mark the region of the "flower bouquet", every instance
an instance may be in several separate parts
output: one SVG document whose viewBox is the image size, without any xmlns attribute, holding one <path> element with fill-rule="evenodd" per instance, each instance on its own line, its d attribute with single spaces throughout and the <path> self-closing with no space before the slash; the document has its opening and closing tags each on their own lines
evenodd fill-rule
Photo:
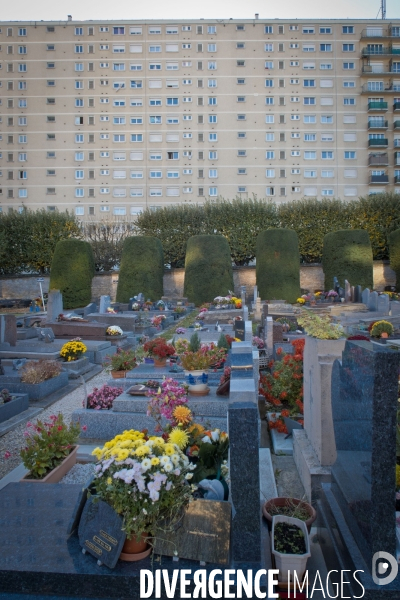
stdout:
<svg viewBox="0 0 400 600">
<path fill-rule="evenodd" d="M 158 329 L 162 328 L 161 327 L 162 322 L 166 319 L 165 315 L 159 315 L 161 316 L 156 316 L 152 317 L 151 322 L 152 325 Z"/>
<path fill-rule="evenodd" d="M 159 337 L 160 338 L 154 338 L 145 343 L 143 347 L 148 356 L 153 357 L 155 366 L 165 366 L 166 362 L 166 358 L 175 354 L 175 348 L 171 345 L 166 343 L 166 342 L 163 338 Z"/>
<path fill-rule="evenodd" d="M 93 452 L 98 460 L 94 482 L 96 497 L 108 503 L 123 519 L 123 527 L 128 539 L 135 538 L 139 540 L 143 533 L 154 536 L 160 522 L 168 523 L 171 528 L 181 516 L 183 511 L 190 501 L 194 487 L 188 483 L 193 476 L 192 471 L 196 468 L 182 452 L 177 444 L 165 442 L 163 438 L 154 436 L 147 438 L 144 432 L 131 430 L 124 432 L 105 444 L 102 449 L 96 448 Z"/>
<path fill-rule="evenodd" d="M 153 417 L 157 423 L 156 430 L 161 432 L 161 419 L 163 417 L 170 421 L 174 422 L 173 416 L 175 408 L 184 404 L 188 401 L 187 388 L 179 384 L 179 382 L 171 378 L 168 378 L 163 380 L 161 384 L 158 388 L 149 390 L 146 394 L 150 399 L 148 404 L 147 415 Z"/>
<path fill-rule="evenodd" d="M 60 351 L 60 356 L 67 362 L 78 360 L 87 350 L 87 348 L 83 342 L 76 340 L 71 340 L 63 345 Z"/>
<path fill-rule="evenodd" d="M 253 336 L 252 341 L 252 345 L 257 347 L 259 349 L 264 349 L 265 345 L 264 341 L 260 338 L 256 336 Z"/>
<path fill-rule="evenodd" d="M 123 330 L 118 326 L 109 326 L 106 330 L 106 335 L 112 336 L 116 336 L 123 335 Z"/>
</svg>

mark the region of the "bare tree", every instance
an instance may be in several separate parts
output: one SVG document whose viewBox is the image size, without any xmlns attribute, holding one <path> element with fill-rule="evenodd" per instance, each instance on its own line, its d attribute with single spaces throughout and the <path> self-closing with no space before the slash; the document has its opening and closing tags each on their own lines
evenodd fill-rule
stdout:
<svg viewBox="0 0 400 600">
<path fill-rule="evenodd" d="M 91 244 L 95 259 L 96 271 L 110 271 L 120 264 L 123 242 L 127 236 L 137 235 L 137 229 L 134 221 L 112 217 L 103 221 L 88 221 L 82 223 L 82 227 L 84 238 Z"/>
</svg>

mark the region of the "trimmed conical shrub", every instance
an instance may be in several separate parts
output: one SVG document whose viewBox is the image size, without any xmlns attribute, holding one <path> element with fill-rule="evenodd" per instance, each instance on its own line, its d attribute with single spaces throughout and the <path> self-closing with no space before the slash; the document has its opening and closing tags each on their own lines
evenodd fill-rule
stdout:
<svg viewBox="0 0 400 600">
<path fill-rule="evenodd" d="M 91 300 L 91 287 L 92 281 L 95 271 L 94 259 L 91 245 L 87 242 L 75 239 L 60 240 L 56 246 L 51 265 L 49 289 L 59 289 L 63 296 L 63 306 L 67 309 L 72 309 L 86 306 Z"/>
<path fill-rule="evenodd" d="M 295 231 L 289 229 L 277 228 L 263 231 L 257 236 L 256 251 L 256 280 L 260 297 L 264 300 L 281 299 L 293 304 L 300 295 L 300 261 L 298 237 Z"/>
<path fill-rule="evenodd" d="M 229 245 L 227 241 L 223 236 L 217 235 L 199 235 L 190 237 L 187 243 L 185 265 L 184 295 L 188 298 L 190 302 L 200 305 L 205 302 L 211 302 L 217 295 L 227 295 L 229 290 L 233 290 L 233 281 L 232 264 Z"/>
<path fill-rule="evenodd" d="M 389 234 L 388 238 L 389 244 L 389 249 L 390 265 L 393 270 L 396 274 L 396 292 L 400 291 L 400 229 L 397 229 Z"/>
<path fill-rule="evenodd" d="M 146 236 L 133 236 L 125 239 L 123 246 L 121 259 L 117 292 L 117 301 L 126 303 L 134 296 L 143 293 L 146 300 L 149 299 L 153 302 L 160 299 L 163 294 L 163 285 L 164 265 L 163 248 L 160 240 L 154 237 Z"/>
<path fill-rule="evenodd" d="M 323 245 L 322 265 L 325 277 L 325 291 L 333 288 L 333 278 L 337 276 L 340 286 L 344 288 L 346 279 L 352 286 L 360 285 L 364 288 L 373 288 L 373 260 L 372 249 L 370 239 L 367 231 L 359 229 L 348 229 L 329 233 L 324 236 Z"/>
</svg>

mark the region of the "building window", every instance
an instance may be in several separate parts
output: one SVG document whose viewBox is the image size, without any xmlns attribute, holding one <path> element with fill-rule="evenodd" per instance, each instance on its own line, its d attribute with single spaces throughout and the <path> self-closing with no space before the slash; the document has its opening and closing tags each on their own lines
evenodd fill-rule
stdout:
<svg viewBox="0 0 400 600">
<path fill-rule="evenodd" d="M 354 52 L 355 50 L 355 44 L 351 44 L 353 43 L 349 44 L 343 44 L 342 47 L 342 51 L 345 52 Z"/>
</svg>

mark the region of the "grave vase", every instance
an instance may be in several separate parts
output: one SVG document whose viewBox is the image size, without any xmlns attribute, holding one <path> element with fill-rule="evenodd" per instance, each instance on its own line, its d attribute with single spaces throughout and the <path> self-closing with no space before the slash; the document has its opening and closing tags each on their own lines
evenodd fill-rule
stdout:
<svg viewBox="0 0 400 600">
<path fill-rule="evenodd" d="M 147 538 L 148 540 L 148 534 L 144 531 L 138 541 L 134 535 L 131 539 L 126 538 L 120 556 L 120 560 L 131 562 L 139 561 L 146 557 L 151 553 L 152 547 L 148 545 Z"/>
<path fill-rule="evenodd" d="M 125 378 L 126 376 L 126 371 L 124 370 L 121 370 L 117 371 L 111 371 L 111 375 L 113 379 Z"/>
<path fill-rule="evenodd" d="M 166 365 L 166 357 L 160 357 L 154 356 L 154 367 L 159 368 L 165 367 Z"/>
<path fill-rule="evenodd" d="M 185 378 L 185 382 L 188 386 L 189 390 L 189 393 L 196 395 L 207 395 L 209 390 L 208 385 L 208 373 L 203 370 L 193 370 L 189 371 L 185 370 L 184 373 Z"/>
</svg>

